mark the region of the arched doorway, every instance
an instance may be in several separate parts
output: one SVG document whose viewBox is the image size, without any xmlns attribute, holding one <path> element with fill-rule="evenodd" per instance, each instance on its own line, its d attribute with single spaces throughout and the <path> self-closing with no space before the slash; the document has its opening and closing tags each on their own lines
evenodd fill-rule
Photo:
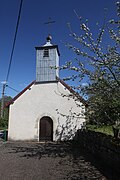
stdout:
<svg viewBox="0 0 120 180">
<path fill-rule="evenodd" d="M 40 120 L 39 129 L 39 141 L 53 141 L 53 122 L 51 118 L 46 116 L 44 118 L 43 116 Z"/>
</svg>

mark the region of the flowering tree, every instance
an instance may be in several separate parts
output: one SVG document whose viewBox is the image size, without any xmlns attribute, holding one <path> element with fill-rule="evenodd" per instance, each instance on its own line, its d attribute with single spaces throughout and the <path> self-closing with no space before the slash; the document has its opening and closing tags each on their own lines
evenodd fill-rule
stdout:
<svg viewBox="0 0 120 180">
<path fill-rule="evenodd" d="M 79 47 L 74 46 L 73 44 L 67 43 L 66 46 L 74 51 L 78 56 L 74 62 L 72 61 L 67 62 L 61 69 L 69 69 L 74 73 L 69 77 L 65 78 L 65 80 L 71 80 L 79 82 L 79 85 L 72 87 L 81 94 L 85 95 L 86 94 L 88 98 L 88 102 L 89 106 L 87 113 L 87 117 L 88 117 L 90 121 L 109 124 L 119 123 L 120 117 L 120 51 L 119 53 L 120 47 L 120 2 L 116 2 L 117 10 L 117 14 L 116 18 L 108 21 L 105 18 L 102 26 L 98 33 L 97 39 L 95 38 L 87 24 L 87 21 L 83 22 L 83 19 L 75 12 L 80 23 L 80 36 L 77 35 L 72 29 L 70 24 L 68 24 L 70 31 L 70 35 L 73 39 L 79 43 Z M 110 40 L 111 44 L 105 45 L 105 39 L 106 35 Z M 82 86 L 84 81 L 87 82 L 86 86 Z"/>
</svg>

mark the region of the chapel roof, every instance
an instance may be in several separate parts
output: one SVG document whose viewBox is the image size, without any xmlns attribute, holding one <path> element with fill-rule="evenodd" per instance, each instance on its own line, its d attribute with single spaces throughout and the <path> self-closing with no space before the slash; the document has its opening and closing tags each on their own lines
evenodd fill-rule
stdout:
<svg viewBox="0 0 120 180">
<path fill-rule="evenodd" d="M 13 104 L 15 100 L 19 98 L 23 93 L 29 89 L 30 89 L 30 88 L 34 83 L 35 85 L 35 80 L 33 81 L 25 88 L 13 98 L 8 102 L 6 103 L 4 108 L 9 106 L 9 105 Z"/>
<path fill-rule="evenodd" d="M 70 93 L 71 93 L 77 97 L 77 99 L 81 100 L 79 101 L 82 102 L 87 108 L 88 104 L 87 103 L 82 96 L 81 96 L 76 92 L 68 85 L 62 80 L 60 78 L 56 77 L 56 81 L 61 83 L 64 87 L 70 91 Z M 16 99 L 17 99 L 29 89 L 30 89 L 31 86 L 37 82 L 35 80 L 33 81 L 25 88 L 13 98 L 11 99 L 13 100 L 11 100 L 5 104 L 4 108 L 8 107 L 12 104 L 13 104 Z"/>
<path fill-rule="evenodd" d="M 79 99 L 81 103 L 82 102 L 87 108 L 88 105 L 86 101 L 83 97 L 79 95 L 80 94 L 76 92 L 71 88 L 73 87 L 71 87 L 62 80 L 61 79 L 57 77 L 57 80 L 67 89 L 78 98 L 76 99 Z"/>
</svg>

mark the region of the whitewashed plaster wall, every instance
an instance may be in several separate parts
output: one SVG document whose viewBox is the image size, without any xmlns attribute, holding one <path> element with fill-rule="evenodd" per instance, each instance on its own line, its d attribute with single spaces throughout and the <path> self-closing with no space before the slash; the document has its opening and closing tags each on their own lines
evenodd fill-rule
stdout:
<svg viewBox="0 0 120 180">
<path fill-rule="evenodd" d="M 40 119 L 45 116 L 49 116 L 53 121 L 53 140 L 55 141 L 59 139 L 63 140 L 64 139 L 70 138 L 69 134 L 74 135 L 74 132 L 78 130 L 77 129 L 81 128 L 81 126 L 85 120 L 84 114 L 85 110 L 85 106 L 81 103 L 79 101 L 75 101 L 75 99 L 69 97 L 70 92 L 59 82 L 56 82 L 52 83 L 46 83 L 36 84 L 32 85 L 30 89 L 29 89 L 17 99 L 14 103 L 10 105 L 9 121 L 8 134 L 8 139 L 11 140 L 26 140 L 39 141 L 39 127 Z M 81 114 L 83 114 L 78 117 L 73 113 Z M 64 97 L 62 96 L 65 95 Z"/>
</svg>

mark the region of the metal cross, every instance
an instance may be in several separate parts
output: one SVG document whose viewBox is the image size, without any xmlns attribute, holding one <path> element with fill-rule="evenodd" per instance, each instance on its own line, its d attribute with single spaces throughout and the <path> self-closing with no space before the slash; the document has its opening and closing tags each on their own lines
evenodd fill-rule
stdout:
<svg viewBox="0 0 120 180">
<path fill-rule="evenodd" d="M 51 17 L 50 16 L 48 22 L 46 22 L 43 24 L 49 25 L 53 23 L 55 23 L 55 21 L 52 21 Z"/>
<path fill-rule="evenodd" d="M 50 25 L 56 22 L 57 21 L 52 21 L 51 17 L 49 17 L 48 22 L 43 23 L 46 25 L 48 25 L 49 29 L 48 27 L 48 32 L 50 29 Z"/>
</svg>

